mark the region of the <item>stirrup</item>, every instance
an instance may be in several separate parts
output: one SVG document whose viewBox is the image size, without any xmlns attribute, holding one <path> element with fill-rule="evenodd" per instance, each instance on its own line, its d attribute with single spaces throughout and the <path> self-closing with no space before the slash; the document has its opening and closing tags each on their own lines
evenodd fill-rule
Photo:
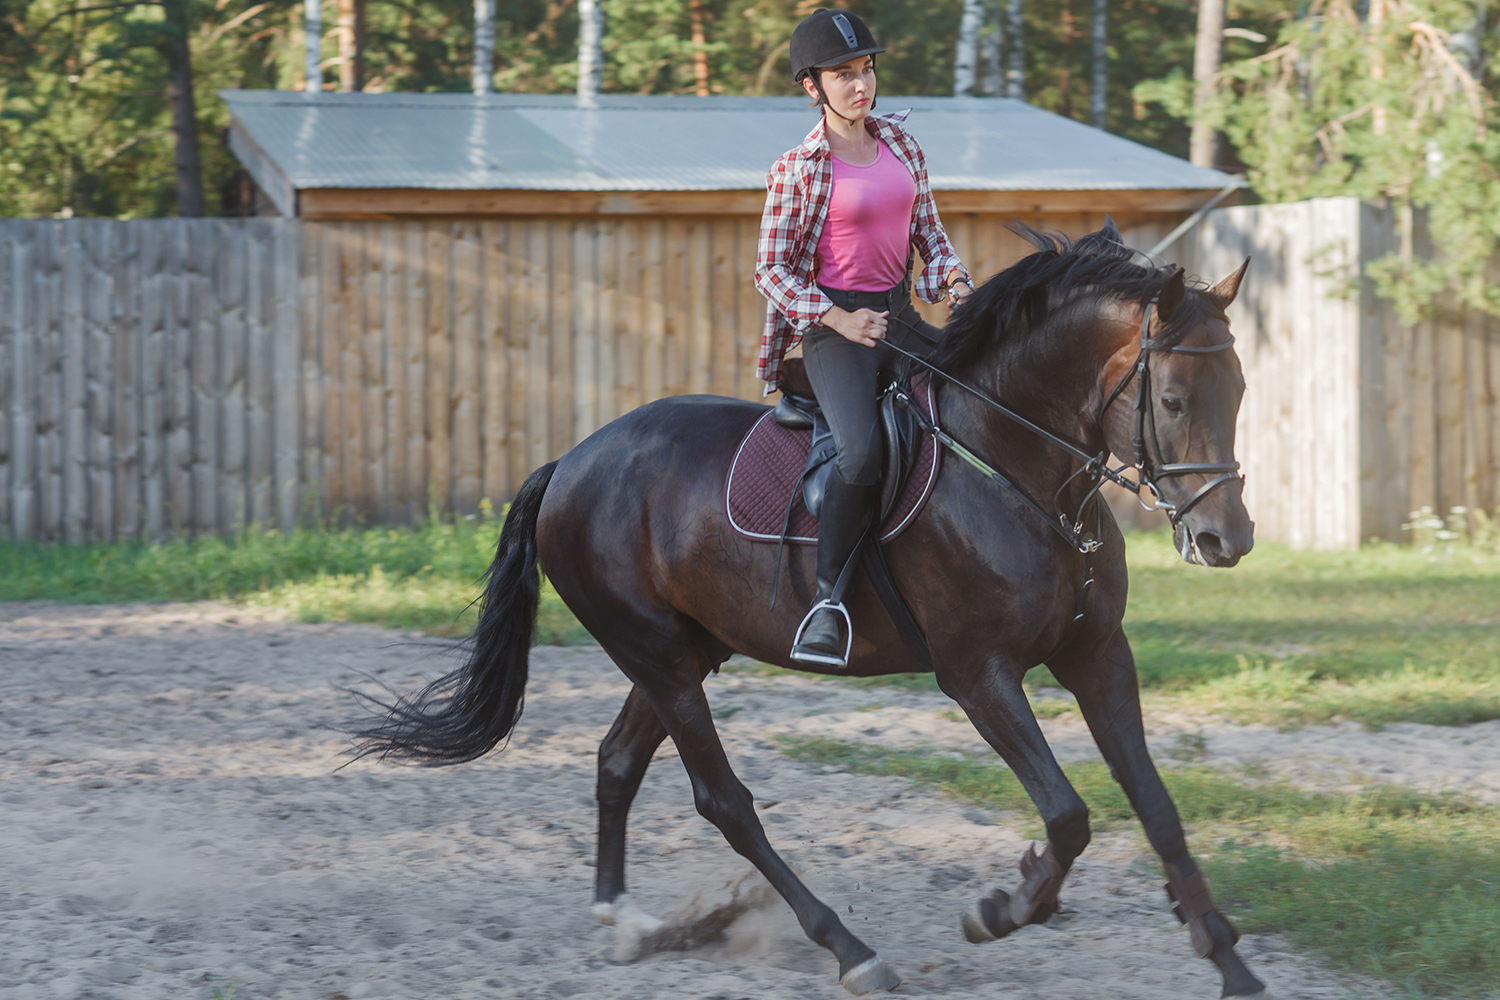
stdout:
<svg viewBox="0 0 1500 1000">
<path fill-rule="evenodd" d="M 846 607 L 842 602 L 835 602 L 830 599 L 823 599 L 814 604 L 800 624 L 795 635 L 790 658 L 797 661 L 842 667 L 846 666 L 852 647 L 852 620 Z M 798 649 L 804 634 L 814 615 L 820 610 L 827 608 L 843 616 L 846 629 L 846 649 L 842 660 L 828 654 L 806 651 L 799 655 Z"/>
</svg>

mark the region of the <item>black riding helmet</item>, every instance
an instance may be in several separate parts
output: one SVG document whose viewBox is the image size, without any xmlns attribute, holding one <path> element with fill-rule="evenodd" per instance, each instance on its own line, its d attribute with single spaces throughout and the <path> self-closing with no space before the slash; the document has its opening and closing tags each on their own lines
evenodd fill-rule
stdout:
<svg viewBox="0 0 1500 1000">
<path fill-rule="evenodd" d="M 869 29 L 857 15 L 843 10 L 819 8 L 796 27 L 790 40 L 790 53 L 794 82 L 800 83 L 802 78 L 816 69 L 839 65 L 852 59 L 884 52 L 884 48 L 878 45 Z"/>
</svg>

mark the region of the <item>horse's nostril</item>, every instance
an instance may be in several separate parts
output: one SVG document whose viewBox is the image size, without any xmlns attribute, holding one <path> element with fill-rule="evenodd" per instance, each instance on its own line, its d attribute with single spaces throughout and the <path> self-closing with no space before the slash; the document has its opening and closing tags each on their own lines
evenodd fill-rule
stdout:
<svg viewBox="0 0 1500 1000">
<path fill-rule="evenodd" d="M 1225 547 L 1220 536 L 1212 532 L 1200 532 L 1193 537 L 1200 552 L 1206 558 L 1211 560 L 1224 556 Z"/>
</svg>

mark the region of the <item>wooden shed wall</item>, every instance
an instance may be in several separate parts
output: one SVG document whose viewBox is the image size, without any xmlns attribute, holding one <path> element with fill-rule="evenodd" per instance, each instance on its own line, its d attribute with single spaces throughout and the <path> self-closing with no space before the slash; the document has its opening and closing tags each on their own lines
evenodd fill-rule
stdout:
<svg viewBox="0 0 1500 1000">
<path fill-rule="evenodd" d="M 398 524 L 436 511 L 471 514 L 484 497 L 501 504 L 530 472 L 621 413 L 663 395 L 704 391 L 760 399 L 762 385 L 753 377 L 765 305 L 751 284 L 758 218 L 751 216 L 542 218 L 473 222 L 304 222 L 296 220 L 0 220 L 0 532 L 14 539 L 85 541 L 234 530 L 250 522 L 288 527 L 304 517 Z M 946 221 L 960 253 L 978 277 L 999 270 L 1029 250 L 996 215 L 957 213 Z M 1024 217 L 1076 236 L 1102 225 L 1102 213 Z M 1149 245 L 1180 216 L 1122 218 L 1135 245 Z"/>
</svg>

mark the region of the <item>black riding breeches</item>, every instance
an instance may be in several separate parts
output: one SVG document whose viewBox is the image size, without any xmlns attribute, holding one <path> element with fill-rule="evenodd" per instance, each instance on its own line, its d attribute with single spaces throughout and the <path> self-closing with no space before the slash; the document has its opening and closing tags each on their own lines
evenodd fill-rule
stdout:
<svg viewBox="0 0 1500 1000">
<path fill-rule="evenodd" d="M 804 366 L 837 448 L 836 464 L 841 477 L 851 485 L 872 485 L 879 480 L 883 455 L 876 392 L 880 369 L 893 369 L 901 357 L 883 342 L 872 348 L 850 341 L 829 327 L 814 325 L 803 338 Z M 924 357 L 941 337 L 941 330 L 923 320 L 912 304 L 906 282 L 887 292 L 862 292 L 822 289 L 837 306 L 851 312 L 861 308 L 890 312 L 885 339 L 910 352 Z M 904 324 L 916 327 L 931 343 L 925 342 Z"/>
</svg>

